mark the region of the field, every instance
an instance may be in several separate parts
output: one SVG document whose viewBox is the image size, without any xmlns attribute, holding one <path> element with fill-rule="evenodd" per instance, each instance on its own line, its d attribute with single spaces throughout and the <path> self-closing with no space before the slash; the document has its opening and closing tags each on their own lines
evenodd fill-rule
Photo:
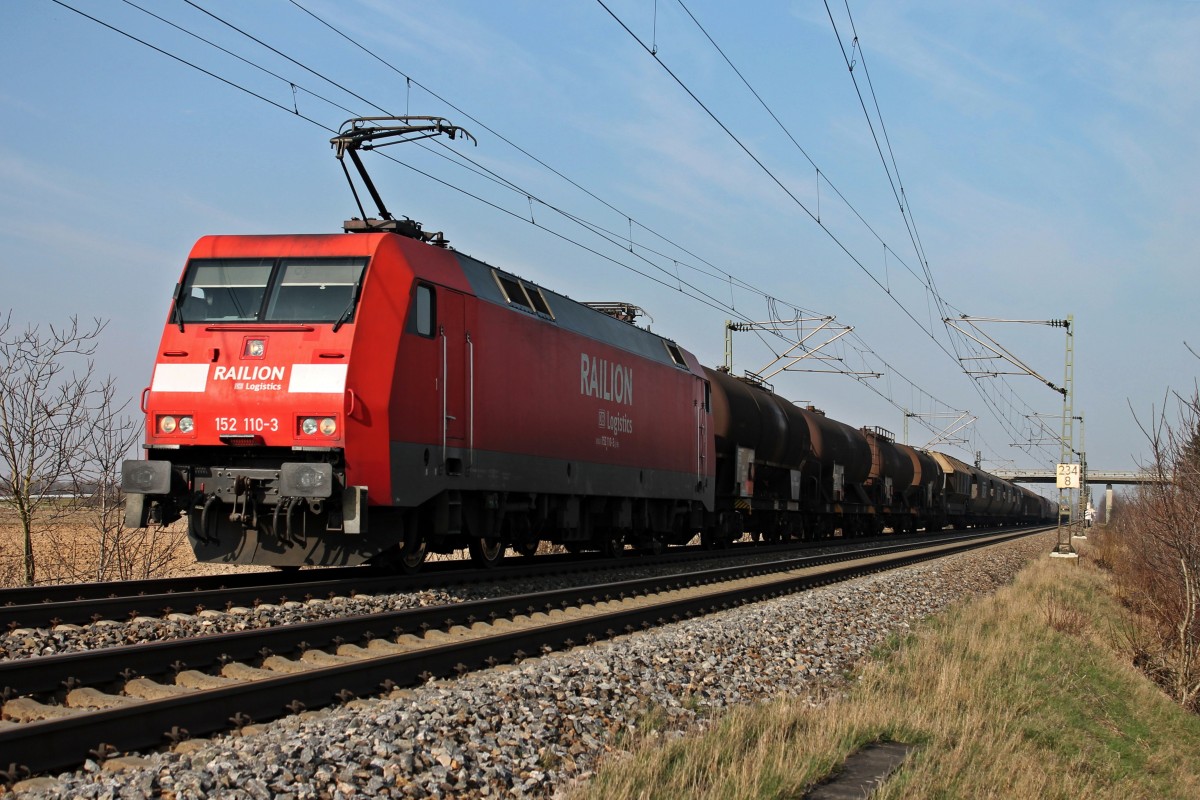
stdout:
<svg viewBox="0 0 1200 800">
<path fill-rule="evenodd" d="M 629 758 L 603 764 L 582 798 L 797 798 L 836 769 L 849 754 L 872 742 L 897 741 L 916 746 L 905 762 L 872 797 L 881 800 L 917 797 L 1190 798 L 1200 796 L 1200 717 L 1178 707 L 1134 667 L 1128 643 L 1128 612 L 1118 603 L 1110 576 L 1091 565 L 1086 544 L 1078 561 L 1043 558 L 1026 569 L 1015 584 L 926 622 L 907 637 L 893 639 L 857 671 L 851 691 L 816 708 L 785 702 L 742 708 L 716 721 L 707 732 L 662 745 L 649 743 Z"/>
<path fill-rule="evenodd" d="M 263 568 L 202 564 L 197 564 L 186 540 L 186 526 L 180 522 L 166 528 L 124 529 L 110 525 L 105 532 L 94 510 L 86 508 L 70 509 L 59 508 L 40 513 L 33 537 L 37 584 L 214 574 L 259 570 Z M 24 586 L 23 536 L 17 515 L 8 507 L 0 509 L 0 587 Z"/>
</svg>

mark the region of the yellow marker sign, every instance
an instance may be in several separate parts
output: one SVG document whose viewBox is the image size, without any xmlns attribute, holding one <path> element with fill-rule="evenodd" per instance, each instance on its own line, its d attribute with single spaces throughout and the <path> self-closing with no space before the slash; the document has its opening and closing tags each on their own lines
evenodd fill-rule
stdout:
<svg viewBox="0 0 1200 800">
<path fill-rule="evenodd" d="M 1064 489 L 1077 489 L 1081 488 L 1081 465 L 1077 463 L 1069 464 L 1057 464 L 1056 482 L 1057 488 Z"/>
</svg>

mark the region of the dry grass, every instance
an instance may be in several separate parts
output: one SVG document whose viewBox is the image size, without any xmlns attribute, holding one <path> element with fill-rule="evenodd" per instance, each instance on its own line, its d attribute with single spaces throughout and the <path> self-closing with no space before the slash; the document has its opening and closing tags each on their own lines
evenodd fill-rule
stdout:
<svg viewBox="0 0 1200 800">
<path fill-rule="evenodd" d="M 709 732 L 662 745 L 645 743 L 629 758 L 609 760 L 577 795 L 581 798 L 799 798 L 859 747 L 874 741 L 899 740 L 919 747 L 873 798 L 1081 797 L 1148 798 L 1200 796 L 1200 718 L 1183 711 L 1131 666 L 1118 629 L 1122 616 L 1106 574 L 1049 557 L 1031 565 L 1014 585 L 928 622 L 903 640 L 894 639 L 861 669 L 850 692 L 817 708 L 792 700 L 735 710 L 716 722 Z"/>
<path fill-rule="evenodd" d="M 197 563 L 186 538 L 186 519 L 167 527 L 120 531 L 122 552 L 125 557 L 124 576 L 101 565 L 100 536 L 96 520 L 87 508 L 79 508 L 66 514 L 42 513 L 33 535 L 38 584 L 47 584 L 94 581 L 101 572 L 106 580 L 143 577 L 176 577 L 271 570 L 271 567 L 206 563 Z M 0 587 L 15 587 L 24 585 L 22 534 L 17 514 L 8 507 L 0 507 Z M 469 557 L 465 548 L 448 554 L 430 554 L 428 561 L 462 560 Z M 568 552 L 562 546 L 543 541 L 538 550 L 539 555 Z M 520 557 L 510 550 L 507 557 L 515 561 Z"/>
<path fill-rule="evenodd" d="M 105 571 L 107 580 L 123 577 L 114 570 L 102 568 L 98 528 L 85 507 L 57 519 L 45 518 L 39 520 L 34 532 L 34 553 L 37 564 L 37 584 L 90 581 Z M 214 564 L 197 564 L 186 539 L 186 523 L 179 522 L 165 529 L 153 528 L 126 532 L 127 538 L 123 541 L 127 577 L 170 577 L 260 570 L 264 568 Z M 0 508 L 0 587 L 16 587 L 24 584 L 22 533 L 16 514 L 9 508 Z"/>
</svg>

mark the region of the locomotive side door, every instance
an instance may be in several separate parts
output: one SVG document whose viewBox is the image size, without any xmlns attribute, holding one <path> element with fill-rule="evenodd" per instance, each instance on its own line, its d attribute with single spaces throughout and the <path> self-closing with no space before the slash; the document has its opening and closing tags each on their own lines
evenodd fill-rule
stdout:
<svg viewBox="0 0 1200 800">
<path fill-rule="evenodd" d="M 707 380 L 697 377 L 694 383 L 695 390 L 694 403 L 696 415 L 696 462 L 697 491 L 704 492 L 708 487 L 707 477 L 709 468 L 709 446 L 708 425 L 711 412 L 711 386 Z"/>
<path fill-rule="evenodd" d="M 439 306 L 438 310 L 442 373 L 440 377 L 442 409 L 442 435 L 443 463 L 446 475 L 461 475 L 469 463 L 472 425 L 473 359 L 471 351 L 472 345 L 466 323 L 465 298 L 461 293 L 443 288 L 439 293 Z"/>
</svg>

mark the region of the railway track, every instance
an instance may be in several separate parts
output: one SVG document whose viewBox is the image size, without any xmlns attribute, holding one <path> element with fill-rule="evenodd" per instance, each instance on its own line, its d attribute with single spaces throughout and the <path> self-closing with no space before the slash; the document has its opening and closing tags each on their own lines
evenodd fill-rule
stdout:
<svg viewBox="0 0 1200 800">
<path fill-rule="evenodd" d="M 933 544 L 901 543 L 859 552 L 783 559 L 771 563 L 706 570 L 700 572 L 364 616 L 339 618 L 271 628 L 0 663 L 5 717 L 29 720 L 0 728 L 0 747 L 9 781 L 34 773 L 61 769 L 120 752 L 151 749 L 179 741 L 390 690 L 627 633 L 681 619 L 1040 532 L 1042 528 L 997 534 L 963 536 Z"/>
<path fill-rule="evenodd" d="M 844 547 L 858 549 L 883 542 L 895 543 L 897 536 L 874 539 L 824 540 L 769 545 L 746 544 L 715 552 L 698 547 L 678 548 L 658 556 L 640 555 L 636 559 L 601 558 L 596 554 L 549 554 L 532 559 L 517 559 L 493 569 L 467 568 L 468 561 L 432 562 L 416 575 L 384 574 L 373 568 L 325 568 L 291 572 L 264 572 L 0 589 L 0 630 L 53 627 L 60 624 L 80 625 L 105 620 L 126 620 L 142 617 L 165 617 L 173 613 L 194 613 L 199 610 L 274 604 L 332 595 L 401 593 L 449 587 L 510 582 L 552 576 L 595 576 L 632 566 L 686 565 L 740 557 L 761 557 L 808 550 Z M 945 534 L 931 534 L 930 539 L 944 540 Z M 924 537 L 908 537 L 923 542 Z"/>
<path fill-rule="evenodd" d="M 730 551 L 716 552 L 691 548 L 663 555 L 629 559 L 568 555 L 546 555 L 491 569 L 465 568 L 466 561 L 436 562 L 417 575 L 385 574 L 371 568 L 327 568 L 295 572 L 261 572 L 202 577 L 19 588 L 0 591 L 0 628 L 52 627 L 59 624 L 85 624 L 103 619 L 120 620 L 142 617 L 164 617 L 172 613 L 273 603 L 335 595 L 401 593 L 464 585 L 506 583 L 549 575 L 584 575 L 614 570 L 634 564 L 652 566 L 728 558 Z M 789 547 L 777 546 L 770 549 L 746 548 L 747 552 L 787 552 Z"/>
</svg>

